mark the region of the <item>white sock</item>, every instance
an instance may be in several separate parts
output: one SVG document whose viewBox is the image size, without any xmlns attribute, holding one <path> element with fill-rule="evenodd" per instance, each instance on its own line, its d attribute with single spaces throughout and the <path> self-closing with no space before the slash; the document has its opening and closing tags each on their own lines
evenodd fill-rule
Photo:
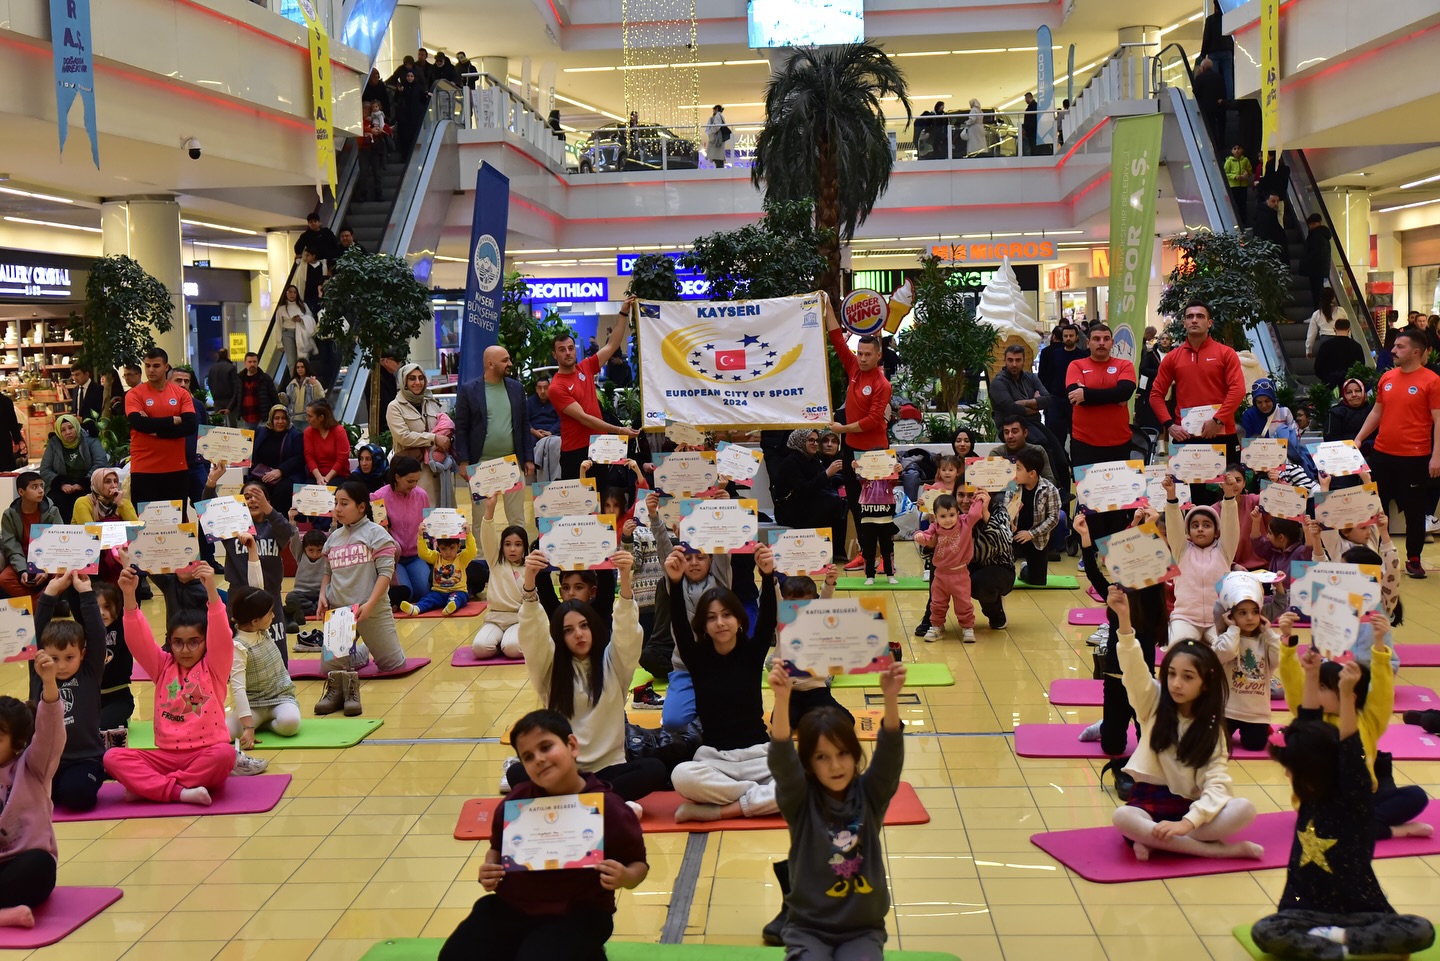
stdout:
<svg viewBox="0 0 1440 961">
<path fill-rule="evenodd" d="M 1077 738 L 1081 742 L 1093 742 L 1101 740 L 1102 721 L 1096 721 L 1084 728 Z"/>
<path fill-rule="evenodd" d="M 1346 932 L 1343 927 L 1335 926 L 1321 926 L 1309 930 L 1307 934 L 1314 937 L 1323 938 L 1344 946 L 1346 942 Z"/>
</svg>

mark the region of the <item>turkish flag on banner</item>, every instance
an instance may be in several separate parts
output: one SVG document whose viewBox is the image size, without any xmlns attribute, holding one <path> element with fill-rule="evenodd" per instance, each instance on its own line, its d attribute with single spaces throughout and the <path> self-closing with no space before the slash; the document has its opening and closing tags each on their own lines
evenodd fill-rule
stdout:
<svg viewBox="0 0 1440 961">
<path fill-rule="evenodd" d="M 744 349 L 735 349 L 731 350 L 715 351 L 715 363 L 716 369 L 721 371 L 730 370 L 742 370 L 746 365 L 746 353 Z"/>
</svg>

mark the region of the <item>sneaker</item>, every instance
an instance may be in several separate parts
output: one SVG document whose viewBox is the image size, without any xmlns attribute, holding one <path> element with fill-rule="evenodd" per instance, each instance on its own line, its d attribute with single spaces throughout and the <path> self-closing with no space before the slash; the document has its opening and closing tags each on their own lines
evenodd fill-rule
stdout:
<svg viewBox="0 0 1440 961">
<path fill-rule="evenodd" d="M 1407 562 L 1405 566 L 1405 573 L 1412 578 L 1421 579 L 1428 577 L 1419 557 L 1411 557 Z"/>
<path fill-rule="evenodd" d="M 323 631 L 311 629 L 300 633 L 292 649 L 296 653 L 311 652 L 319 652 L 323 650 Z"/>
<path fill-rule="evenodd" d="M 1095 647 L 1107 647 L 1109 640 L 1109 631 L 1108 626 L 1103 626 L 1088 636 L 1086 642 L 1088 646 Z"/>
<path fill-rule="evenodd" d="M 1102 721 L 1097 721 L 1084 728 L 1078 736 L 1078 741 L 1086 743 L 1091 742 L 1098 742 L 1101 738 L 1101 731 Z"/>
<path fill-rule="evenodd" d="M 644 685 L 634 691 L 632 706 L 635 710 L 647 711 L 662 710 L 664 703 L 664 698 L 656 692 L 652 682 Z"/>
<path fill-rule="evenodd" d="M 898 642 L 892 640 L 889 644 L 889 652 L 892 660 L 898 663 L 903 661 L 903 650 Z"/>
<path fill-rule="evenodd" d="M 235 763 L 230 776 L 252 776 L 262 774 L 268 767 L 268 760 L 245 755 L 237 746 Z"/>
<path fill-rule="evenodd" d="M 923 571 L 923 578 L 926 583 L 930 583 L 932 576 L 932 571 L 928 568 Z"/>
<path fill-rule="evenodd" d="M 864 567 L 864 560 L 861 554 L 857 553 L 851 560 L 844 565 L 844 570 L 849 571 L 862 570 Z"/>
<path fill-rule="evenodd" d="M 509 779 L 509 774 L 512 767 L 521 763 L 517 756 L 505 759 L 503 763 L 502 775 L 499 782 L 499 793 L 504 794 L 508 794 L 512 788 Z"/>
<path fill-rule="evenodd" d="M 991 630 L 1003 630 L 1008 622 L 1007 616 L 1003 611 L 998 614 L 988 618 L 988 623 Z"/>
<path fill-rule="evenodd" d="M 924 618 L 918 622 L 914 630 L 914 637 L 923 638 L 933 629 L 930 624 L 928 618 Z"/>
<path fill-rule="evenodd" d="M 1423 720 L 1425 712 L 1420 710 L 1409 710 L 1402 713 L 1402 722 L 1407 725 L 1420 726 Z M 101 732 L 108 735 L 109 732 Z"/>
<path fill-rule="evenodd" d="M 923 635 L 923 640 L 928 643 L 932 643 L 938 641 L 940 638 L 940 632 L 931 626 Z"/>
<path fill-rule="evenodd" d="M 1427 515 L 1426 520 L 1426 529 L 1427 533 L 1440 533 L 1440 518 L 1435 515 Z"/>
<path fill-rule="evenodd" d="M 888 583 L 891 585 L 898 585 L 899 583 L 898 578 L 891 574 L 888 578 Z"/>
<path fill-rule="evenodd" d="M 644 813 L 642 806 L 638 802 L 632 801 L 626 801 L 626 805 L 633 813 L 638 821 L 643 819 Z"/>
<path fill-rule="evenodd" d="M 1077 561 L 1077 571 L 1081 573 L 1085 573 L 1085 562 L 1083 557 Z"/>
<path fill-rule="evenodd" d="M 962 642 L 968 644 L 972 644 L 976 643 L 976 636 L 973 628 L 962 628 Z"/>
<path fill-rule="evenodd" d="M 287 619 L 286 624 L 286 634 L 298 634 L 301 629 L 299 625 L 294 622 Z"/>
<path fill-rule="evenodd" d="M 401 601 L 398 605 L 400 612 L 408 616 L 414 615 L 416 613 L 416 609 L 414 605 L 408 601 Z"/>
<path fill-rule="evenodd" d="M 444 614 L 449 615 L 453 615 L 458 610 L 458 606 L 453 598 L 448 600 L 443 609 Z"/>
<path fill-rule="evenodd" d="M 875 583 L 875 577 L 866 577 L 864 581 L 864 586 L 873 586 Z"/>
</svg>

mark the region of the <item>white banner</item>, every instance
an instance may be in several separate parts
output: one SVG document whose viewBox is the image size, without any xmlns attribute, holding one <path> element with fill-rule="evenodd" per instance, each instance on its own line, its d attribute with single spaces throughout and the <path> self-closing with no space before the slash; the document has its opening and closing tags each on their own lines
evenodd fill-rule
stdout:
<svg viewBox="0 0 1440 961">
<path fill-rule="evenodd" d="M 668 419 L 706 428 L 792 428 L 827 424 L 831 418 L 823 311 L 818 293 L 795 297 L 733 302 L 641 302 L 637 308 L 645 428 L 665 428 Z"/>
</svg>

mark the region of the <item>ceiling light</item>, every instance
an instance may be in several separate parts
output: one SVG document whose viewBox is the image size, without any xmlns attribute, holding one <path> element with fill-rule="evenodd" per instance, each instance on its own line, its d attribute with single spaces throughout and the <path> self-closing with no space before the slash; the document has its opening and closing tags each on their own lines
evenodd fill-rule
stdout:
<svg viewBox="0 0 1440 961">
<path fill-rule="evenodd" d="M 564 68 L 563 72 L 568 73 L 608 72 L 616 71 L 616 66 L 594 66 L 588 67 Z"/>
<path fill-rule="evenodd" d="M 960 55 L 967 54 L 979 54 L 1002 53 L 1006 52 L 1006 48 L 978 48 L 980 49 L 958 50 L 953 50 L 952 54 Z"/>
<path fill-rule="evenodd" d="M 235 250 L 258 253 L 265 253 L 267 248 L 261 247 L 220 243 L 198 240 L 187 241 L 193 246 L 200 247 Z"/>
<path fill-rule="evenodd" d="M 1406 204 L 1383 208 L 1373 211 L 1374 213 L 1381 214 L 1440 203 L 1440 199 L 1433 199 L 1431 200 L 1423 201 Z"/>
<path fill-rule="evenodd" d="M 935 51 L 905 52 L 891 54 L 892 58 L 911 57 L 927 57 L 934 56 L 949 55 L 951 51 L 945 50 L 939 50 Z"/>
<path fill-rule="evenodd" d="M 1438 181 L 1440 181 L 1440 174 L 1401 185 L 1399 189 L 1408 189 Z"/>
<path fill-rule="evenodd" d="M 66 204 L 74 204 L 73 200 L 61 197 L 22 190 L 14 188 L 4 187 L 0 187 L 0 193 Z"/>
<path fill-rule="evenodd" d="M 254 230 L 247 229 L 206 222 L 182 219 L 181 223 L 187 225 L 207 228 L 251 236 L 258 236 L 259 232 Z"/>
<path fill-rule="evenodd" d="M 765 59 L 752 59 L 748 60 L 724 61 L 725 66 L 754 65 L 769 65 L 769 61 Z"/>
<path fill-rule="evenodd" d="M 557 93 L 551 95 L 557 100 L 570 104 L 588 112 L 595 113 L 608 117 L 617 121 L 624 122 L 626 118 L 594 106 Z"/>
<path fill-rule="evenodd" d="M 1013 53 L 1020 52 L 1038 52 L 1038 46 L 1029 46 L 1027 47 L 1013 47 L 1007 48 L 1007 52 Z"/>
<path fill-rule="evenodd" d="M 101 228 L 92 227 L 11 216 L 5 216 L 4 220 L 9 222 L 53 228 L 96 233 L 102 233 Z"/>
</svg>

